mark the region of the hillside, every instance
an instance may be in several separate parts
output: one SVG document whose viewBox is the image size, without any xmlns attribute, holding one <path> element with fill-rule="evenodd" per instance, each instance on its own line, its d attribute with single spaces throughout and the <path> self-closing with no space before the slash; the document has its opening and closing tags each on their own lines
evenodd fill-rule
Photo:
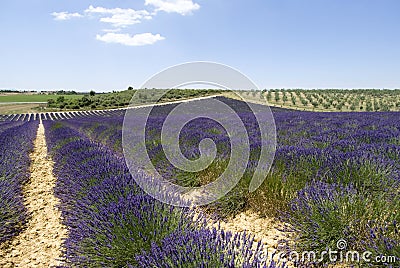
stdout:
<svg viewBox="0 0 400 268">
<path fill-rule="evenodd" d="M 137 90 L 129 89 L 124 91 L 101 94 L 96 94 L 92 91 L 91 94 L 85 95 L 78 99 L 66 99 L 62 97 L 58 97 L 57 99 L 52 99 L 48 100 L 48 109 L 59 110 L 75 110 L 106 109 L 119 108 L 128 106 L 132 98 Z M 160 101 L 165 102 L 206 96 L 219 94 L 222 90 L 201 89 L 197 90 L 191 89 L 172 89 L 163 96 Z M 155 95 L 157 90 L 153 90 L 149 89 L 147 95 L 141 92 L 140 98 L 145 104 L 147 99 L 151 99 L 151 96 Z"/>
<path fill-rule="evenodd" d="M 358 112 L 369 111 L 367 112 L 378 111 L 400 111 L 400 89 L 392 90 L 366 89 L 343 90 L 343 89 L 310 90 L 298 89 L 271 89 L 271 90 L 239 92 L 246 100 L 263 103 L 267 102 L 272 106 L 301 110 L 316 111 L 339 112 L 348 112 L 353 111 Z M 230 93 L 228 96 L 232 97 L 234 94 Z"/>
</svg>

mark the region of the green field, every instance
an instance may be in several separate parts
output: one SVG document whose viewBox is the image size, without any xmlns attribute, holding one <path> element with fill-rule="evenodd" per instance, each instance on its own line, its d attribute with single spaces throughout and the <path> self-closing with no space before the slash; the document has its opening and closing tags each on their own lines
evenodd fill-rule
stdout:
<svg viewBox="0 0 400 268">
<path fill-rule="evenodd" d="M 62 99 L 57 96 L 52 101 L 48 103 L 47 110 L 52 109 L 56 111 L 65 110 L 82 110 L 105 109 L 119 108 L 128 106 L 132 98 L 137 91 L 132 89 L 122 91 L 109 93 L 88 95 L 75 99 Z M 213 95 L 217 95 L 221 93 L 221 90 L 203 89 L 170 89 L 160 100 L 160 102 L 167 102 Z M 153 96 L 159 92 L 157 89 L 147 89 L 138 93 L 142 101 L 140 104 L 145 104 L 150 102 Z"/>
<path fill-rule="evenodd" d="M 372 89 L 350 90 L 331 89 L 325 90 L 283 89 L 274 89 L 259 91 L 236 91 L 236 94 L 229 91 L 207 90 L 180 90 L 174 89 L 164 96 L 162 101 L 172 101 L 218 94 L 222 93 L 227 97 L 236 99 L 241 97 L 248 101 L 266 104 L 273 106 L 298 110 L 332 112 L 353 112 L 395 111 L 400 111 L 400 90 L 384 90 Z M 126 90 L 124 91 L 92 95 L 86 94 L 51 94 L 13 93 L 0 93 L 0 113 L 8 113 L 41 111 L 81 110 L 118 108 L 127 106 L 136 90 Z M 29 107 L 24 106 L 31 103 Z M 30 107 L 35 104 L 37 107 Z"/>
<path fill-rule="evenodd" d="M 83 97 L 83 95 L 59 95 L 53 94 L 49 95 L 43 94 L 26 94 L 22 93 L 10 94 L 1 94 L 0 92 L 0 103 L 13 102 L 46 102 L 50 99 L 57 99 L 57 98 L 62 96 L 66 99 L 68 100 L 79 99 Z"/>
<path fill-rule="evenodd" d="M 28 113 L 37 112 L 69 111 L 72 110 L 94 110 L 119 108 L 128 106 L 136 91 L 130 88 L 127 90 L 100 94 L 98 93 L 92 92 L 88 94 L 61 94 L 64 92 L 58 92 L 58 94 L 50 94 L 20 93 L 4 93 L 0 92 L 0 114 Z M 200 90 L 188 89 L 171 89 L 166 95 L 162 97 L 161 101 L 166 102 L 220 94 L 221 90 L 198 89 Z M 150 100 L 152 95 L 156 92 L 149 89 L 145 92 L 139 93 L 142 95 L 150 94 L 142 99 Z"/>
</svg>

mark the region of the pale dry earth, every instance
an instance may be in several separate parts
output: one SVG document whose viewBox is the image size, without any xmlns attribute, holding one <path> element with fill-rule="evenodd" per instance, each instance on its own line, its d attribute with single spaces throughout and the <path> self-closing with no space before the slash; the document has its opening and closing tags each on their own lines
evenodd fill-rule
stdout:
<svg viewBox="0 0 400 268">
<path fill-rule="evenodd" d="M 219 227 L 225 231 L 238 232 L 240 233 L 245 232 L 250 235 L 254 236 L 254 240 L 258 242 L 261 241 L 263 245 L 263 253 L 258 256 L 263 259 L 269 260 L 273 259 L 275 262 L 279 262 L 279 253 L 285 251 L 281 248 L 287 245 L 282 241 L 287 241 L 290 246 L 293 241 L 293 233 L 282 231 L 284 224 L 278 220 L 266 217 L 261 217 L 256 213 L 250 210 L 238 214 L 234 217 L 225 221 L 217 221 L 212 226 L 216 227 L 221 226 Z M 353 267 L 352 265 L 344 263 L 340 264 L 330 264 L 326 267 L 335 268 L 344 268 Z M 296 267 L 292 262 L 288 261 L 285 267 L 291 268 Z M 271 259 L 273 252 L 277 253 Z"/>
<path fill-rule="evenodd" d="M 60 202 L 54 195 L 53 189 L 55 185 L 56 179 L 53 175 L 53 162 L 48 156 L 43 124 L 40 123 L 34 145 L 34 150 L 31 154 L 31 165 L 30 170 L 31 174 L 29 182 L 23 188 L 23 192 L 25 200 L 25 205 L 31 216 L 28 222 L 25 230 L 0 249 L 0 267 L 51 267 L 61 265 L 61 247 L 63 239 L 67 237 L 66 227 L 61 224 L 61 213 L 55 206 Z"/>
<path fill-rule="evenodd" d="M 253 236 L 255 241 L 257 242 L 261 241 L 263 245 L 263 252 L 258 255 L 261 259 L 273 260 L 277 262 L 279 258 L 277 253 L 272 259 L 272 254 L 275 252 L 280 253 L 280 247 L 283 246 L 283 240 L 290 241 L 291 238 L 289 233 L 281 231 L 283 224 L 276 219 L 265 217 L 261 218 L 258 214 L 250 210 L 238 214 L 234 217 L 225 221 L 219 221 L 213 224 L 214 226 L 218 226 L 225 231 L 237 232 L 241 233 L 244 232 Z M 287 263 L 287 267 L 294 267 L 291 263 Z"/>
</svg>

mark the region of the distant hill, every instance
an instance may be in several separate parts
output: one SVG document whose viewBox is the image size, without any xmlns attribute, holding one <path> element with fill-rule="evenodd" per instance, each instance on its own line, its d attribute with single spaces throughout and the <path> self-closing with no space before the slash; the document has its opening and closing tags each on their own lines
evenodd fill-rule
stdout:
<svg viewBox="0 0 400 268">
<path fill-rule="evenodd" d="M 78 110 L 101 109 L 106 109 L 119 108 L 128 106 L 133 96 L 137 91 L 133 89 L 129 89 L 124 91 L 108 93 L 96 94 L 93 90 L 88 94 L 86 94 L 79 98 L 73 99 L 66 98 L 63 96 L 57 96 L 48 100 L 48 109 L 65 110 Z M 160 101 L 165 102 L 186 99 L 220 94 L 223 91 L 212 89 L 171 89 L 162 97 Z M 146 100 L 151 98 L 150 94 L 154 94 L 158 90 L 148 89 L 148 90 L 140 92 L 142 101 L 142 103 L 146 103 Z M 149 94 L 147 98 L 146 94 Z"/>
</svg>

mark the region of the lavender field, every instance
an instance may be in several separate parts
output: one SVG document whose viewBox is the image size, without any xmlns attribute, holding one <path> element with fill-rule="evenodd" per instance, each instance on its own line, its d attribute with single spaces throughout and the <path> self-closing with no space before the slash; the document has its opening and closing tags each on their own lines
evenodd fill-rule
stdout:
<svg viewBox="0 0 400 268">
<path fill-rule="evenodd" d="M 0 268 L 327 268 L 400 268 L 400 0 L 337 0 L 331 1 L 265 0 L 243 1 L 215 0 L 194 0 L 42 1 L 0 0 L 1 47 L 0 82 Z"/>
<path fill-rule="evenodd" d="M 0 244 L 6 241 L 19 233 L 21 229 L 26 222 L 28 215 L 23 203 L 22 190 L 22 185 L 29 179 L 29 166 L 30 164 L 29 153 L 33 148 L 33 140 L 36 133 L 38 122 L 0 122 Z"/>
<path fill-rule="evenodd" d="M 59 207 L 68 235 L 62 246 L 64 267 L 313 267 L 320 267 L 335 263 L 326 256 L 317 261 L 299 259 L 288 261 L 291 252 L 322 252 L 328 248 L 337 250 L 337 241 L 346 240 L 346 250 L 372 253 L 371 261 L 360 260 L 353 265 L 399 267 L 400 258 L 399 210 L 400 206 L 399 184 L 400 180 L 400 118 L 398 112 L 335 112 L 331 113 L 296 111 L 277 108 L 272 108 L 276 126 L 278 144 L 273 165 L 263 184 L 255 192 L 249 193 L 248 186 L 257 163 L 261 144 L 259 129 L 245 103 L 235 100 L 217 97 L 232 107 L 243 121 L 250 138 L 250 160 L 240 182 L 226 196 L 211 204 L 201 207 L 201 211 L 166 205 L 147 195 L 135 182 L 135 176 L 151 180 L 151 174 L 139 169 L 136 174 L 131 175 L 125 163 L 122 145 L 123 110 L 101 113 L 42 116 L 49 154 L 55 163 L 53 173 L 57 179 L 54 193 L 60 201 Z M 196 187 L 210 183 L 222 173 L 228 164 L 231 150 L 230 138 L 221 125 L 205 118 L 194 119 L 182 129 L 179 137 L 182 153 L 189 159 L 197 159 L 200 154 L 198 147 L 201 140 L 211 138 L 216 144 L 217 156 L 205 170 L 193 173 L 177 169 L 168 160 L 163 151 L 160 138 L 162 125 L 174 104 L 154 108 L 148 121 L 146 144 L 151 161 L 163 177 L 179 185 Z M 23 225 L 26 218 L 20 192 L 29 164 L 27 153 L 31 148 L 39 117 L 28 117 L 25 121 L 6 121 L 0 125 L 0 147 L 2 152 L 0 190 L 1 200 L 0 221 L 4 222 L 0 231 L 0 241 L 10 239 Z M 271 258 L 260 258 L 259 252 L 268 249 L 268 245 L 254 239 L 251 233 L 236 233 L 210 226 L 213 220 L 229 220 L 240 213 L 248 210 L 256 212 L 260 218 L 272 218 L 280 223 L 281 231 L 287 234 L 287 239 L 281 240 L 277 252 L 287 254 Z M 378 262 L 377 256 L 394 258 Z M 9 175 L 10 170 L 18 170 L 18 174 Z"/>
</svg>

